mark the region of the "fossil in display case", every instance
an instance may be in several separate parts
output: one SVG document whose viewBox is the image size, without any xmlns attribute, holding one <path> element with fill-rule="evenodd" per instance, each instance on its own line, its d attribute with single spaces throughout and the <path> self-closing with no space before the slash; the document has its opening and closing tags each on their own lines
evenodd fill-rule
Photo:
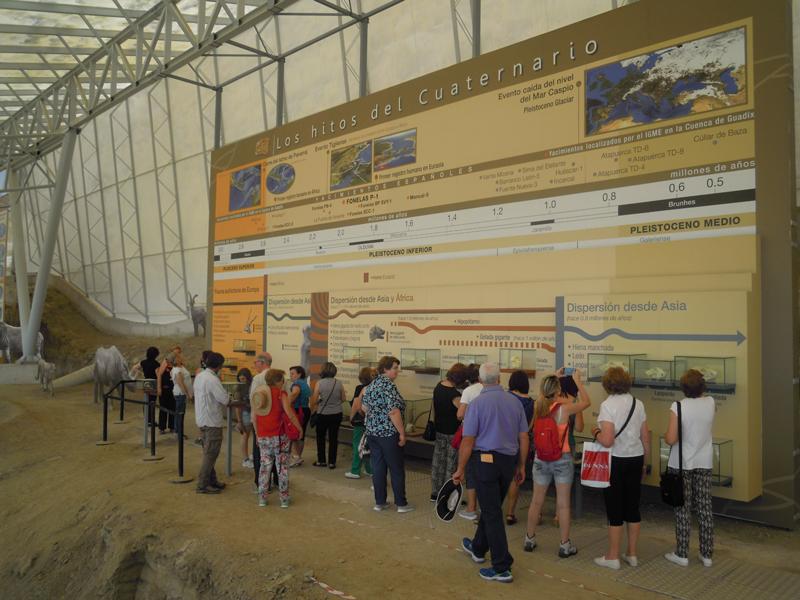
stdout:
<svg viewBox="0 0 800 600">
<path fill-rule="evenodd" d="M 473 364 L 477 364 L 479 365 L 488 362 L 488 355 L 468 354 L 459 354 L 457 362 L 461 363 L 465 365 Z"/>
<path fill-rule="evenodd" d="M 377 362 L 377 348 L 373 347 L 367 347 L 349 346 L 345 345 L 343 348 L 343 362 L 350 363 L 355 363 L 364 366 L 369 366 L 370 362 Z"/>
<path fill-rule="evenodd" d="M 633 373 L 633 385 L 643 387 L 669 388 L 674 386 L 673 366 L 673 361 L 668 360 L 635 359 Z"/>
<path fill-rule="evenodd" d="M 401 368 L 421 374 L 426 374 L 439 375 L 441 362 L 441 350 L 437 349 L 401 349 Z"/>
<path fill-rule="evenodd" d="M 708 392 L 729 393 L 734 393 L 736 388 L 736 357 L 708 357 L 686 356 L 674 356 L 674 367 L 675 379 L 678 380 L 687 370 L 692 369 L 696 370 L 703 374 Z"/>
<path fill-rule="evenodd" d="M 646 355 L 642 354 L 594 353 L 589 353 L 587 357 L 587 377 L 589 381 L 601 381 L 603 375 L 608 369 L 618 367 L 623 369 L 629 373 L 634 373 L 634 359 L 645 359 Z"/>
<path fill-rule="evenodd" d="M 499 354 L 499 363 L 502 372 L 511 372 L 521 370 L 531 377 L 535 377 L 537 362 L 537 355 L 535 349 L 525 349 L 501 348 Z"/>
</svg>

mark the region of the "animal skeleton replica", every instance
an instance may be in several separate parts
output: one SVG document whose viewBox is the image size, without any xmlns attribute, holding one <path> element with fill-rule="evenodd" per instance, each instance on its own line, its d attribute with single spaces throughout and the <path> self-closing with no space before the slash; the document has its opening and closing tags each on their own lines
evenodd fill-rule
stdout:
<svg viewBox="0 0 800 600">
<path fill-rule="evenodd" d="M 199 336 L 199 327 L 202 327 L 204 337 L 206 334 L 206 309 L 203 307 L 195 305 L 195 301 L 198 296 L 196 293 L 195 295 L 191 296 L 189 304 L 191 317 L 194 331 L 194 336 Z"/>
<path fill-rule="evenodd" d="M 709 383 L 715 383 L 719 373 L 711 367 L 705 366 L 696 366 L 691 368 L 698 371 L 702 374 L 705 381 Z"/>
<path fill-rule="evenodd" d="M 126 359 L 119 350 L 115 346 L 98 348 L 95 354 L 95 358 L 93 368 L 94 390 L 94 403 L 101 402 L 105 391 L 118 384 L 121 380 L 132 379 L 134 378 L 129 371 Z M 129 384 L 129 389 L 135 389 L 135 386 Z"/>
<path fill-rule="evenodd" d="M 54 383 L 56 372 L 56 368 L 55 364 L 46 361 L 40 358 L 38 361 L 38 366 L 37 373 L 34 380 L 39 381 L 43 391 L 49 391 L 51 398 L 54 396 Z"/>
<path fill-rule="evenodd" d="M 22 357 L 23 353 L 22 336 L 22 329 L 18 327 L 0 321 L 0 352 L 4 357 L 6 362 L 10 364 L 12 355 L 16 355 Z M 41 358 L 44 338 L 41 332 L 38 332 L 36 342 L 36 358 Z"/>
</svg>

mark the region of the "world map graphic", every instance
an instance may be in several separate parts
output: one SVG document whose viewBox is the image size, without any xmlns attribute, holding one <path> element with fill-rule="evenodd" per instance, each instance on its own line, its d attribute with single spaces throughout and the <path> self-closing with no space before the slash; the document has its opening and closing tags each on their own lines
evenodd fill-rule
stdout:
<svg viewBox="0 0 800 600">
<path fill-rule="evenodd" d="M 586 135 L 598 134 L 743 104 L 747 102 L 746 34 L 744 28 L 737 28 L 591 69 L 586 72 Z"/>
</svg>

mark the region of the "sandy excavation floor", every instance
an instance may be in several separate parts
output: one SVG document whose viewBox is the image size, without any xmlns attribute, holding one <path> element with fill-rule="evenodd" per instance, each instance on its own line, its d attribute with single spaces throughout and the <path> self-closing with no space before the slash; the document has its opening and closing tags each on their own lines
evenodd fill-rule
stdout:
<svg viewBox="0 0 800 600">
<path fill-rule="evenodd" d="M 512 585 L 483 582 L 477 575 L 477 567 L 456 547 L 474 526 L 460 518 L 448 525 L 434 520 L 427 498 L 430 486 L 425 463 L 409 464 L 408 492 L 418 511 L 404 515 L 373 512 L 369 480 L 351 481 L 343 477 L 350 450 L 344 448 L 336 471 L 305 466 L 291 471 L 292 507 L 283 511 L 274 502 L 260 509 L 251 490 L 251 473 L 241 468 L 238 445 L 234 443 L 234 474 L 224 477 L 224 445 L 217 469 L 228 488 L 218 496 L 195 495 L 194 483 L 172 484 L 176 472 L 177 440 L 159 438 L 160 462 L 143 462 L 139 408 L 129 410 L 127 425 L 110 425 L 111 446 L 95 446 L 100 436 L 100 409 L 92 404 L 88 385 L 59 392 L 53 400 L 32 386 L 1 386 L 0 391 L 0 513 L 3 547 L 0 557 L 0 598 L 210 599 L 331 598 L 309 575 L 354 598 L 618 598 L 662 598 L 648 581 L 685 582 L 696 591 L 729 573 L 748 573 L 747 568 L 800 580 L 798 534 L 720 520 L 715 568 L 707 571 L 695 564 L 682 571 L 658 557 L 671 548 L 670 515 L 659 508 L 646 509 L 645 538 L 639 557 L 645 564 L 637 570 L 603 571 L 590 565 L 591 558 L 603 552 L 604 520 L 595 504 L 575 525 L 572 537 L 581 553 L 566 561 L 556 558 L 557 532 L 548 519 L 538 534 L 540 547 L 533 555 L 521 552 L 522 524 L 507 529 L 516 560 Z M 201 450 L 189 443 L 186 447 L 187 475 L 195 476 Z M 517 516 L 524 517 L 529 495 L 524 493 Z M 748 597 L 767 598 L 785 596 L 762 594 L 753 589 Z M 188 415 L 190 439 L 194 432 L 193 415 Z M 711 597 L 687 593 L 672 597 Z M 306 466 L 314 461 L 307 447 Z"/>
</svg>

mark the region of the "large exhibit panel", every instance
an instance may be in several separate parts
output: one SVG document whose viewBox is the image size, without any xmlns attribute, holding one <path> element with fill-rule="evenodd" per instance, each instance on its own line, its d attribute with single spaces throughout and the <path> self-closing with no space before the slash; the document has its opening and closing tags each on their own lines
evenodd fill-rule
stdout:
<svg viewBox="0 0 800 600">
<path fill-rule="evenodd" d="M 786 91 L 771 74 L 789 56 L 783 4 L 713 2 L 698 16 L 688 2 L 643 2 L 528 40 L 221 148 L 212 157 L 213 202 L 209 262 L 213 346 L 229 357 L 231 372 L 265 347 L 282 367 L 303 363 L 314 376 L 326 359 L 336 362 L 345 381 L 354 386 L 358 370 L 385 354 L 398 355 L 404 368 L 398 385 L 409 402 L 408 431 L 423 429 L 433 387 L 452 362 L 497 361 L 505 374 L 522 368 L 533 381 L 562 365 L 579 367 L 589 376 L 593 417 L 605 396 L 599 380 L 608 366 L 622 365 L 634 378 L 635 394 L 645 402 L 654 442 L 649 462 L 657 467 L 645 482 L 656 485 L 670 403 L 681 398 L 678 380 L 688 367 L 701 370 L 717 403 L 714 490 L 718 511 L 789 527 L 794 522 L 790 460 L 791 435 L 780 442 L 762 434 L 762 416 L 787 407 L 763 409 L 762 399 L 772 383 L 762 378 L 761 365 L 774 347 L 761 331 L 783 298 L 764 286 L 776 256 L 769 250 L 782 229 L 760 229 L 763 214 L 790 208 L 787 162 L 775 158 L 791 155 L 791 136 L 774 134 L 792 117 Z M 791 341 L 781 352 L 795 353 Z"/>
</svg>

